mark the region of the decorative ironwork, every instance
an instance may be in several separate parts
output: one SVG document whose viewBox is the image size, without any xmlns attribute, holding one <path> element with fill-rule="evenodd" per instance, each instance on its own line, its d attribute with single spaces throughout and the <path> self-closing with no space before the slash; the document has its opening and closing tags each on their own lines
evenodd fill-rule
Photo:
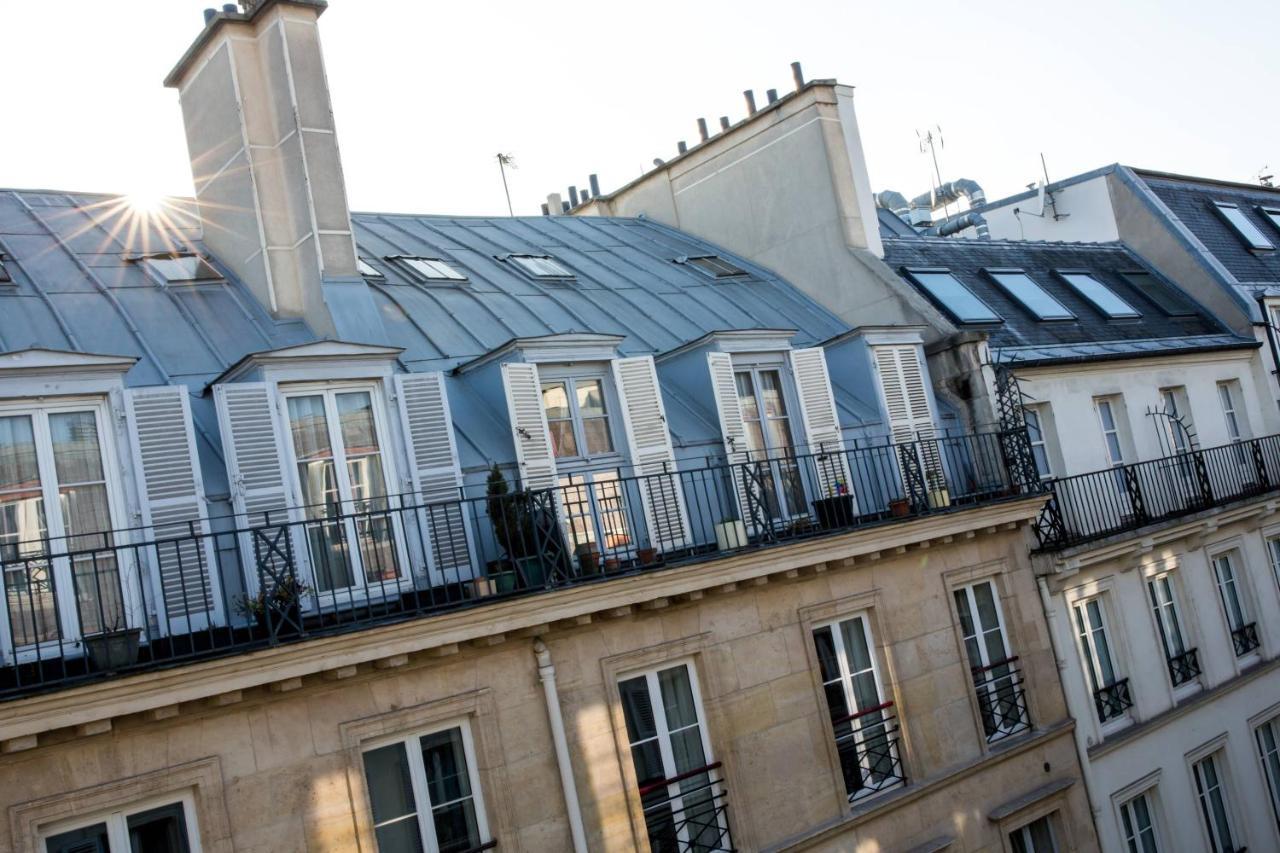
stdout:
<svg viewBox="0 0 1280 853">
<path fill-rule="evenodd" d="M 992 365 L 995 376 L 996 401 L 1001 432 L 1001 443 L 1005 464 L 1016 486 L 1029 489 L 1040 484 L 1040 473 L 1037 468 L 1027 428 L 1025 403 L 1027 398 L 1020 385 L 1020 381 L 1010 366 L 1003 363 L 996 363 Z"/>
<path fill-rule="evenodd" d="M 1123 678 L 1097 689 L 1093 695 L 1099 721 L 1104 723 L 1112 719 L 1119 718 L 1133 705 L 1128 678 Z"/>
<path fill-rule="evenodd" d="M 1199 663 L 1197 649 L 1193 648 L 1169 658 L 1167 662 L 1172 685 L 1176 687 L 1191 681 L 1200 675 L 1202 670 Z"/>
<path fill-rule="evenodd" d="M 1249 623 L 1232 631 L 1231 635 L 1235 656 L 1240 657 L 1244 656 L 1259 648 L 1260 644 L 1256 623 Z"/>
<path fill-rule="evenodd" d="M 264 621 L 270 642 L 274 644 L 283 636 L 297 635 L 303 632 L 301 604 L 296 593 L 301 587 L 296 573 L 291 532 L 293 528 L 288 524 L 252 529 L 252 538 L 259 588 L 259 601 L 263 602 L 260 618 Z"/>
<path fill-rule="evenodd" d="M 988 743 L 994 743 L 1030 729 L 1031 725 L 1022 677 L 1017 665 L 1019 659 L 1015 656 L 984 667 L 976 667 L 971 670 L 983 726 Z"/>
<path fill-rule="evenodd" d="M 643 785 L 640 789 L 646 827 L 651 853 L 734 853 L 727 817 L 727 795 L 721 774 L 721 763 L 713 764 Z"/>
<path fill-rule="evenodd" d="M 848 798 L 851 803 L 874 793 L 905 784 L 906 778 L 899 751 L 900 733 L 897 718 L 892 714 L 893 702 L 887 703 L 832 720 L 836 744 Z"/>
</svg>

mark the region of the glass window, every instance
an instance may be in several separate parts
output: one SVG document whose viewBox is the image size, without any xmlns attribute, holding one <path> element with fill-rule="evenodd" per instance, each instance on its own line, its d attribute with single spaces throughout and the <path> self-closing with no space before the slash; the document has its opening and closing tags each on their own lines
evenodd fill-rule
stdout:
<svg viewBox="0 0 1280 853">
<path fill-rule="evenodd" d="M 1217 385 L 1220 401 L 1224 415 L 1228 436 L 1232 442 L 1237 442 L 1247 437 L 1242 416 L 1237 407 L 1238 392 L 1234 388 L 1234 381 L 1222 382 Z"/>
<path fill-rule="evenodd" d="M 1037 470 L 1041 479 L 1051 479 L 1053 475 L 1052 466 L 1040 410 L 1035 408 L 1027 407 L 1024 411 L 1030 445 Z"/>
<path fill-rule="evenodd" d="M 1276 228 L 1280 230 L 1280 208 L 1268 207 L 1260 207 L 1259 210 L 1268 221 Z"/>
<path fill-rule="evenodd" d="M 1258 646 L 1256 635 L 1256 627 L 1251 618 L 1247 592 L 1236 568 L 1236 564 L 1241 558 L 1238 551 L 1232 550 L 1219 555 L 1213 558 L 1214 571 L 1228 627 L 1232 634 L 1234 649 L 1237 657 L 1242 657 L 1254 651 Z"/>
<path fill-rule="evenodd" d="M 596 377 L 573 377 L 542 382 L 543 404 L 554 455 L 558 459 L 588 458 L 609 455 L 615 452 L 606 397 L 604 380 Z"/>
<path fill-rule="evenodd" d="M 763 483 L 763 501 L 772 519 L 788 518 L 805 512 L 806 506 L 800 471 L 795 455 L 795 448 L 781 370 L 774 367 L 758 367 L 735 370 L 735 381 L 746 434 L 748 459 L 764 463 L 760 472 Z"/>
<path fill-rule="evenodd" d="M 997 587 L 992 581 L 983 581 L 954 590 L 953 594 L 984 729 L 990 743 L 1028 727 L 1029 722 L 1010 644 L 1005 632 Z"/>
<path fill-rule="evenodd" d="M 1022 271 L 994 271 L 989 274 L 1008 294 L 1039 319 L 1044 320 L 1055 320 L 1074 319 L 1075 315 L 1040 285 Z"/>
<path fill-rule="evenodd" d="M 363 258 L 357 258 L 358 271 L 362 276 L 374 278 L 385 278 L 384 274 L 376 268 L 369 262 Z"/>
<path fill-rule="evenodd" d="M 519 267 L 527 274 L 536 278 L 565 279 L 574 278 L 574 274 L 558 261 L 546 255 L 509 255 L 509 259 Z"/>
<path fill-rule="evenodd" d="M 1046 815 L 1014 831 L 1010 836 L 1010 841 L 1014 853 L 1057 853 L 1058 848 L 1050 816 Z"/>
<path fill-rule="evenodd" d="M 909 271 L 911 276 L 930 296 L 944 307 L 960 323 L 984 323 L 1001 322 L 1001 318 L 996 313 L 949 272 L 937 272 Z"/>
<path fill-rule="evenodd" d="M 1267 781 L 1271 804 L 1278 825 L 1280 825 L 1280 716 L 1258 725 L 1255 734 L 1260 758 Z"/>
<path fill-rule="evenodd" d="M 713 278 L 726 278 L 746 275 L 746 271 L 740 268 L 718 256 L 710 255 L 689 257 L 684 261 L 687 265 L 692 266 Z"/>
<path fill-rule="evenodd" d="M 1172 683 L 1175 687 L 1193 680 L 1200 672 L 1195 650 L 1190 648 L 1184 633 L 1171 574 L 1166 573 L 1148 579 L 1148 591 Z"/>
<path fill-rule="evenodd" d="M 123 810 L 109 814 L 92 823 L 46 836 L 44 840 L 44 850 L 48 853 L 191 853 L 194 826 L 188 827 L 188 806 L 183 802 L 174 802 L 154 807 Z"/>
<path fill-rule="evenodd" d="M 611 555 L 629 555 L 632 542 L 623 482 L 617 470 L 562 474 L 559 479 L 561 505 L 568 527 L 571 549 L 580 558 L 584 552 Z"/>
<path fill-rule="evenodd" d="M 1119 805 L 1121 826 L 1125 841 L 1126 853 L 1159 853 L 1156 837 L 1155 823 L 1152 805 L 1152 792 L 1144 792 Z"/>
<path fill-rule="evenodd" d="M 1174 287 L 1166 284 L 1147 272 L 1126 272 L 1121 275 L 1140 292 L 1169 316 L 1192 316 L 1198 313 L 1197 308 L 1186 295 Z"/>
<path fill-rule="evenodd" d="M 1190 419 L 1189 408 L 1186 404 L 1186 391 L 1183 386 L 1161 389 L 1161 396 L 1163 403 L 1163 439 L 1167 442 L 1169 453 L 1186 453 L 1192 449 L 1191 438 L 1192 425 Z"/>
<path fill-rule="evenodd" d="M 1117 319 L 1126 318 L 1136 318 L 1141 316 L 1139 312 L 1090 274 L 1084 273 L 1061 273 L 1063 279 L 1096 308 L 1108 317 Z"/>
<path fill-rule="evenodd" d="M 430 280 L 438 280 L 461 281 L 466 280 L 466 276 L 455 269 L 445 261 L 441 259 L 420 257 L 406 257 L 401 259 L 403 263 L 423 278 Z"/>
<path fill-rule="evenodd" d="M 459 853 L 477 848 L 487 841 L 487 827 L 483 803 L 480 793 L 469 727 L 464 724 L 365 751 L 363 756 L 366 779 L 379 853 Z"/>
<path fill-rule="evenodd" d="M 1118 677 L 1101 598 L 1097 597 L 1074 603 L 1073 608 L 1080 650 L 1090 690 L 1094 695 L 1100 723 L 1122 715 L 1128 706 L 1119 696 L 1111 696 L 1111 689 L 1121 681 Z"/>
<path fill-rule="evenodd" d="M 1214 753 L 1193 764 L 1193 774 L 1201 813 L 1213 853 L 1234 853 L 1244 845 L 1239 846 L 1230 814 L 1229 794 L 1223 772 L 1225 763 L 1219 753 Z"/>
<path fill-rule="evenodd" d="M 1099 398 L 1094 401 L 1098 413 L 1108 460 L 1112 466 L 1121 466 L 1125 462 L 1119 422 L 1117 418 L 1116 406 L 1113 401 L 1108 399 Z"/>
<path fill-rule="evenodd" d="M 1267 539 L 1267 546 L 1276 583 L 1280 586 L 1280 536 L 1275 536 Z"/>
<path fill-rule="evenodd" d="M 222 276 L 208 263 L 202 258 L 192 255 L 167 258 L 147 258 L 144 262 L 168 282 L 200 281 L 205 280 L 221 280 Z"/>
<path fill-rule="evenodd" d="M 7 283 L 12 281 L 11 275 L 5 266 L 5 261 L 7 260 L 7 256 L 0 252 L 0 283 Z"/>
<path fill-rule="evenodd" d="M 838 622 L 816 628 L 813 633 L 821 676 L 848 798 L 850 802 L 866 795 L 904 783 L 904 779 L 898 751 L 897 728 L 890 709 L 892 705 L 882 685 L 875 657 L 875 649 L 868 616 L 859 615 Z"/>
<path fill-rule="evenodd" d="M 1214 202 L 1215 207 L 1218 212 L 1250 249 L 1257 251 L 1270 251 L 1275 248 L 1270 241 L 1239 206 L 1233 203 L 1219 202 Z"/>
</svg>

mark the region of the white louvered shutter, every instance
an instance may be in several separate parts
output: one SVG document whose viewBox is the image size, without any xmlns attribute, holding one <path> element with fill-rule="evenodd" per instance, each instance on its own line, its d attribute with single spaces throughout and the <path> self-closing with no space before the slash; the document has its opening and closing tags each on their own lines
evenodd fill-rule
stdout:
<svg viewBox="0 0 1280 853">
<path fill-rule="evenodd" d="M 207 509 L 186 387 L 180 385 L 128 389 L 125 395 L 127 420 L 133 448 L 144 526 L 150 543 L 138 551 L 149 565 L 157 583 L 156 615 L 163 633 L 184 633 L 206 627 L 221 614 L 221 596 L 214 549 L 208 536 Z"/>
<path fill-rule="evenodd" d="M 683 492 L 681 488 L 656 369 L 651 356 L 614 359 L 612 364 L 633 466 L 639 479 L 638 486 L 652 545 L 662 550 L 671 550 L 689 545 L 689 525 Z"/>
<path fill-rule="evenodd" d="M 826 362 L 825 351 L 819 347 L 791 351 L 791 360 L 807 442 L 815 460 L 816 475 L 822 498 L 831 497 L 841 493 L 841 487 L 852 496 L 852 484 L 844 449 L 843 437 Z"/>
<path fill-rule="evenodd" d="M 885 403 L 889 429 L 892 439 L 896 443 L 919 441 L 923 465 L 928 472 L 941 478 L 942 468 L 936 444 L 932 441 L 936 434 L 926 386 L 926 374 L 921 364 L 917 347 L 913 345 L 877 346 L 872 349 Z"/>
<path fill-rule="evenodd" d="M 251 594 L 258 590 L 259 560 L 270 561 L 270 568 L 277 571 L 285 567 L 281 554 L 288 541 L 280 532 L 293 532 L 286 526 L 290 520 L 290 491 L 284 468 L 282 442 L 278 426 L 274 390 L 264 382 L 237 382 L 214 385 L 214 392 L 233 506 L 239 528 L 262 528 L 269 520 L 271 527 L 258 536 L 247 534 L 241 537 L 242 558 L 245 562 L 247 585 Z M 296 561 L 301 560 L 300 542 L 295 534 L 293 549 Z"/>
<path fill-rule="evenodd" d="M 462 478 L 443 373 L 438 372 L 396 375 L 395 380 L 403 429 L 408 441 L 413 486 L 419 502 L 423 505 L 422 522 L 428 542 L 428 561 L 433 572 L 445 572 L 448 582 L 470 577 L 471 551 L 461 496 Z"/>
<path fill-rule="evenodd" d="M 557 485 L 555 460 L 544 410 L 538 371 L 535 363 L 507 362 L 502 364 L 502 373 L 521 478 L 524 488 L 532 490 L 551 489 Z"/>
<path fill-rule="evenodd" d="M 757 528 L 751 507 L 763 507 L 763 497 L 744 473 L 744 466 L 750 460 L 746 432 L 740 400 L 738 396 L 734 370 L 731 355 L 723 352 L 709 352 L 707 356 L 709 369 L 727 460 L 731 468 L 735 494 L 740 513 L 740 518 L 753 534 Z M 753 491 L 755 500 L 748 501 L 748 488 Z"/>
</svg>

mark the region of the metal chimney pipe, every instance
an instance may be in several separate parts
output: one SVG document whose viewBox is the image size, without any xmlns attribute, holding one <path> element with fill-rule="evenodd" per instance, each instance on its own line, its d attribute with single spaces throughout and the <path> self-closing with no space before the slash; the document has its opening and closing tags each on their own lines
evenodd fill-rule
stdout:
<svg viewBox="0 0 1280 853">
<path fill-rule="evenodd" d="M 697 118 L 697 124 L 701 141 L 706 142 L 709 138 L 708 126 L 705 118 Z"/>
<path fill-rule="evenodd" d="M 744 97 L 749 115 L 753 115 L 757 109 L 753 90 L 749 89 L 743 92 Z"/>
<path fill-rule="evenodd" d="M 208 25 L 213 21 L 217 14 L 217 10 L 213 8 L 207 8 L 203 10 L 203 19 L 205 24 Z"/>
<path fill-rule="evenodd" d="M 804 86 L 805 82 L 800 62 L 792 62 L 791 65 L 795 86 L 797 91 L 801 90 Z"/>
<path fill-rule="evenodd" d="M 549 207 L 547 203 L 541 203 L 541 214 L 544 216 L 549 216 L 550 214 Z"/>
<path fill-rule="evenodd" d="M 774 103 L 778 100 L 777 89 L 768 89 L 766 93 L 768 103 L 770 104 Z"/>
<path fill-rule="evenodd" d="M 677 142 L 678 153 L 683 154 L 687 152 L 688 148 L 686 141 L 681 140 Z"/>
<path fill-rule="evenodd" d="M 577 187 L 571 185 L 568 189 L 569 200 L 571 208 L 579 205 L 579 197 Z"/>
<path fill-rule="evenodd" d="M 567 213 L 572 209 L 568 201 L 562 201 L 562 212 Z"/>
<path fill-rule="evenodd" d="M 719 120 L 720 122 L 721 131 L 725 131 L 729 129 L 731 123 L 727 116 L 721 116 Z"/>
<path fill-rule="evenodd" d="M 589 184 L 592 197 L 598 197 L 601 193 L 599 184 L 598 175 L 593 173 L 594 174 L 589 175 Z"/>
<path fill-rule="evenodd" d="M 235 15 L 240 11 L 235 3 L 227 3 L 222 6 L 223 13 L 229 15 Z"/>
</svg>

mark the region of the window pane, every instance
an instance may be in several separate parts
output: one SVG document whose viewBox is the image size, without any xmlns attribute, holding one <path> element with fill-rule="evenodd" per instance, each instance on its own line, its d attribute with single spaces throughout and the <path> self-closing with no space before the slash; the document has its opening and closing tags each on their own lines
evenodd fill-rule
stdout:
<svg viewBox="0 0 1280 853">
<path fill-rule="evenodd" d="M 935 299 L 939 302 L 960 322 L 998 322 L 1001 318 L 950 273 L 913 272 L 912 277 Z"/>
<path fill-rule="evenodd" d="M 45 845 L 47 853 L 110 853 L 106 823 L 69 831 L 48 838 Z"/>
<path fill-rule="evenodd" d="M 1112 318 L 1133 318 L 1141 316 L 1139 312 L 1091 275 L 1082 273 L 1064 273 L 1063 277 L 1080 295 L 1091 303 L 1101 312 Z"/>
<path fill-rule="evenodd" d="M 129 816 L 127 822 L 130 841 L 131 853 L 188 853 L 189 848 L 184 810 L 181 804 L 176 803 Z"/>
<path fill-rule="evenodd" d="M 735 379 L 739 400 L 743 413 L 743 417 L 748 420 L 758 420 L 760 416 L 759 408 L 757 404 L 752 374 L 744 371 L 735 373 Z"/>
<path fill-rule="evenodd" d="M 827 627 L 814 630 L 814 640 L 820 668 L 821 677 L 824 683 L 835 680 L 840 677 L 835 647 L 832 636 L 832 628 Z"/>
<path fill-rule="evenodd" d="M 32 421 L 29 416 L 0 417 L 0 492 L 16 490 L 39 489 L 40 480 L 37 465 L 36 449 Z"/>
<path fill-rule="evenodd" d="M 375 826 L 413 816 L 417 811 L 413 792 L 407 755 L 403 744 L 394 744 L 365 752 L 363 756 L 366 777 Z"/>
<path fill-rule="evenodd" d="M 368 392 L 338 393 L 335 399 L 344 450 L 348 456 L 379 452 L 379 447 L 374 422 L 371 397 Z"/>
<path fill-rule="evenodd" d="M 331 458 L 332 452 L 328 430 L 323 395 L 289 397 L 287 401 L 292 439 L 296 458 L 301 463 L 313 460 Z"/>
<path fill-rule="evenodd" d="M 49 416 L 49 426 L 54 455 L 56 475 L 59 483 L 63 485 L 104 480 L 101 452 L 99 447 L 96 418 L 92 412 L 55 413 Z"/>
<path fill-rule="evenodd" d="M 619 688 L 628 734 L 629 742 L 634 743 L 656 736 L 656 725 L 645 677 L 636 677 L 619 683 Z"/>
<path fill-rule="evenodd" d="M 601 381 L 597 380 L 586 380 L 580 379 L 575 382 L 575 388 L 579 413 L 584 418 L 605 415 L 605 407 Z"/>
<path fill-rule="evenodd" d="M 587 455 L 598 455 L 613 452 L 614 448 L 611 438 L 607 418 L 600 417 L 583 420 L 583 430 Z"/>
<path fill-rule="evenodd" d="M 569 420 L 549 421 L 548 428 L 554 454 L 557 458 L 564 457 L 575 457 L 579 455 L 576 438 L 573 429 L 573 423 Z"/>
<path fill-rule="evenodd" d="M 775 370 L 762 370 L 759 375 L 761 388 L 761 395 L 766 416 L 772 418 L 787 417 L 787 412 L 779 372 Z"/>
<path fill-rule="evenodd" d="M 1063 305 L 1040 285 L 1021 271 L 1011 273 L 992 273 L 992 276 L 1005 291 L 1038 318 L 1042 320 L 1071 319 L 1075 316 Z"/>
<path fill-rule="evenodd" d="M 673 730 L 696 724 L 698 720 L 690 683 L 687 666 L 682 665 L 658 672 L 658 677 L 668 729 Z"/>
<path fill-rule="evenodd" d="M 570 410 L 567 389 L 565 383 L 544 383 L 542 387 L 542 397 L 547 419 L 565 419 L 570 417 Z"/>
<path fill-rule="evenodd" d="M 1224 203 L 1215 203 L 1216 209 L 1251 249 L 1268 250 L 1275 248 L 1271 242 L 1253 222 L 1244 211 L 1240 209 L 1237 205 Z"/>
<path fill-rule="evenodd" d="M 432 734 L 421 738 L 422 755 L 427 779 L 428 794 L 433 806 L 439 806 L 472 795 L 461 731 L 455 728 L 446 731 Z"/>
<path fill-rule="evenodd" d="M 433 810 L 433 820 L 438 846 L 440 853 L 462 853 L 480 845 L 481 841 L 478 828 L 473 800 L 467 799 Z"/>
</svg>

